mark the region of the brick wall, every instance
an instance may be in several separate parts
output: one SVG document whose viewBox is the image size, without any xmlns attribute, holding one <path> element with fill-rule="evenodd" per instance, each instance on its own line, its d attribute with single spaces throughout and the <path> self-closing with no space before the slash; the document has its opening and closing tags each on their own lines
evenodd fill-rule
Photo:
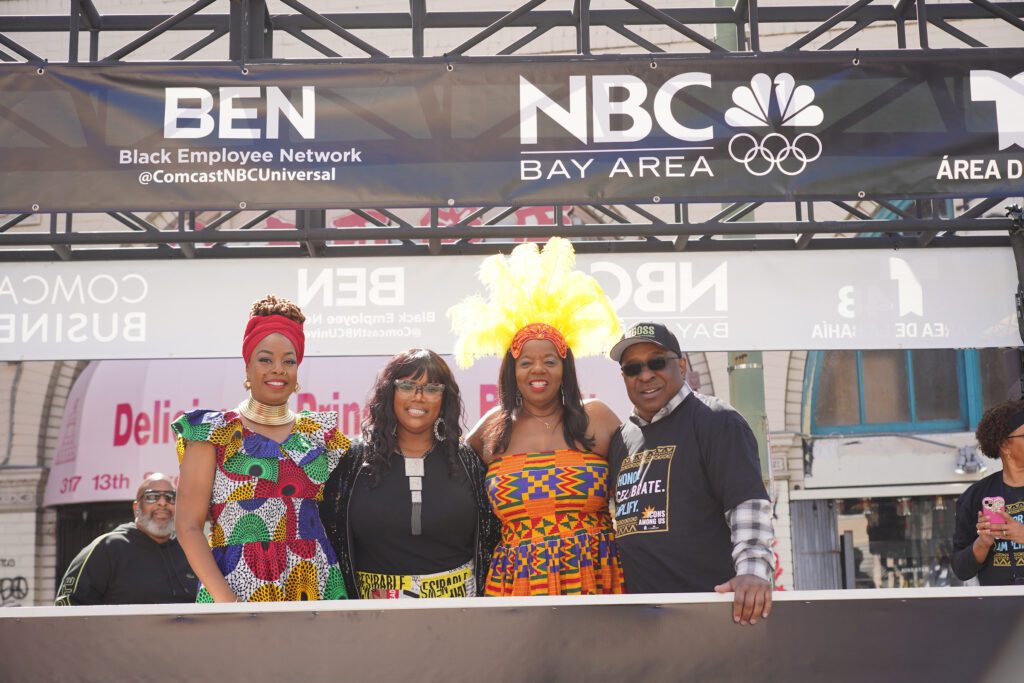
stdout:
<svg viewBox="0 0 1024 683">
<path fill-rule="evenodd" d="M 37 582 L 36 571 L 37 556 L 36 549 L 36 512 L 31 511 L 0 513 L 0 607 L 5 607 L 34 604 L 34 588 Z"/>
<path fill-rule="evenodd" d="M 74 379 L 84 367 L 86 363 L 41 361 L 24 363 L 8 362 L 0 366 L 0 502 L 0 606 L 51 604 L 54 594 L 56 547 L 56 511 L 42 509 L 42 492 L 59 431 L 67 396 Z"/>
</svg>

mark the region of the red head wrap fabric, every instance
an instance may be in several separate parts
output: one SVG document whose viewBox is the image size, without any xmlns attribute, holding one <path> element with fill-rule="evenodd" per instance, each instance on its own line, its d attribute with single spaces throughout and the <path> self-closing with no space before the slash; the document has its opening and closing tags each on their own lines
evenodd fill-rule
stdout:
<svg viewBox="0 0 1024 683">
<path fill-rule="evenodd" d="M 248 364 L 258 343 L 270 334 L 279 333 L 286 337 L 293 345 L 298 363 L 302 362 L 304 354 L 304 334 L 302 324 L 281 315 L 271 315 L 267 316 L 253 316 L 248 321 L 243 338 L 242 351 L 243 360 Z"/>
<path fill-rule="evenodd" d="M 512 357 L 518 359 L 526 342 L 535 339 L 544 339 L 553 343 L 559 356 L 564 359 L 567 354 L 567 345 L 563 336 L 555 327 L 542 323 L 533 323 L 525 326 L 516 333 L 510 345 L 510 350 Z"/>
</svg>

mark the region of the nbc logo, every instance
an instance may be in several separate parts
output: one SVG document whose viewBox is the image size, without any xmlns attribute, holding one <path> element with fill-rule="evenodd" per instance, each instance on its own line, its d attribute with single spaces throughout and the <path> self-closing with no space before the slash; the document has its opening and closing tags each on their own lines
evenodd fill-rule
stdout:
<svg viewBox="0 0 1024 683">
<path fill-rule="evenodd" d="M 791 74 L 781 73 L 772 80 L 768 75 L 761 73 L 754 76 L 749 86 L 740 86 L 733 91 L 732 98 L 734 105 L 725 113 L 725 123 L 734 128 L 769 128 L 773 130 L 759 139 L 753 133 L 738 133 L 730 139 L 728 149 L 733 160 L 744 165 L 750 174 L 763 177 L 775 169 L 788 176 L 795 176 L 803 172 L 808 164 L 816 160 L 822 153 L 822 141 L 812 133 L 801 133 L 791 139 L 777 129 L 784 127 L 811 127 L 820 125 L 825 117 L 821 108 L 813 104 L 815 93 L 809 85 L 796 85 Z"/>
</svg>

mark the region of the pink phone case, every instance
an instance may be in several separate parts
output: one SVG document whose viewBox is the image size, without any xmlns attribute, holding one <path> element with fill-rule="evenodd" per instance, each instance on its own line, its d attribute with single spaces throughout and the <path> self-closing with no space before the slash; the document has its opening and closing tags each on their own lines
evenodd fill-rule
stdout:
<svg viewBox="0 0 1024 683">
<path fill-rule="evenodd" d="M 990 523 L 1004 524 L 1005 520 L 1000 513 L 1002 512 L 1005 506 L 1005 501 L 1001 496 L 995 497 L 986 497 L 982 499 L 983 512 Z"/>
</svg>

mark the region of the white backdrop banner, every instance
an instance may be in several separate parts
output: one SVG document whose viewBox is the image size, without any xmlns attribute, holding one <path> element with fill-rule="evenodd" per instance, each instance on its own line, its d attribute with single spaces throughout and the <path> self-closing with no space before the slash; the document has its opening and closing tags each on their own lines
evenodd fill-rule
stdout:
<svg viewBox="0 0 1024 683">
<path fill-rule="evenodd" d="M 246 394 L 242 386 L 245 377 L 242 359 L 154 360 L 91 362 L 71 390 L 45 493 L 44 505 L 130 500 L 144 477 L 157 470 L 177 478 L 178 468 L 171 422 L 184 411 L 197 407 L 222 410 L 235 407 Z M 300 392 L 290 401 L 294 410 L 337 410 L 344 434 L 356 436 L 376 374 L 389 360 L 384 357 L 306 358 L 299 370 Z M 616 364 L 605 358 L 586 358 L 576 362 L 581 389 L 586 397 L 598 396 L 623 419 L 632 411 Z M 470 427 L 497 402 L 498 359 L 487 359 L 462 372 L 447 358 L 456 375 L 465 406 L 465 421 Z"/>
<path fill-rule="evenodd" d="M 0 360 L 188 358 L 221 358 L 239 355 L 241 335 L 251 302 L 270 292 L 294 299 L 306 312 L 307 356 L 389 355 L 415 345 L 450 354 L 455 341 L 445 311 L 464 297 L 482 290 L 476 275 L 481 258 L 457 256 L 371 258 L 6 264 L 0 278 Z M 977 248 L 968 250 L 864 251 L 662 254 L 590 254 L 578 256 L 578 267 L 597 277 L 625 323 L 654 319 L 670 324 L 686 351 L 994 347 L 1020 345 L 1013 306 L 1016 277 L 1011 249 Z"/>
</svg>

